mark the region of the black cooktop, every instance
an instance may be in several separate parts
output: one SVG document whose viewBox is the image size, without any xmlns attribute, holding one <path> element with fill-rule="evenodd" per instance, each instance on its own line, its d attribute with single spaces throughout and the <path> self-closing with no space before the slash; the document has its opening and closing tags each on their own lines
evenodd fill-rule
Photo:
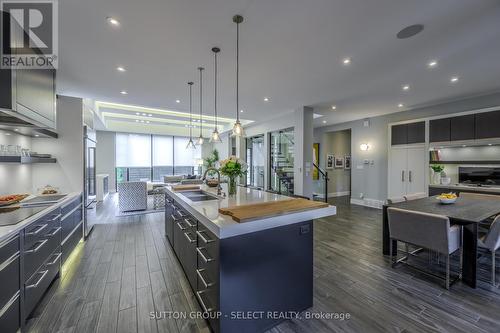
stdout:
<svg viewBox="0 0 500 333">
<path fill-rule="evenodd" d="M 47 206 L 40 206 L 36 207 L 4 207 L 0 208 L 0 226 L 14 225 L 32 216 L 45 209 Z"/>
</svg>

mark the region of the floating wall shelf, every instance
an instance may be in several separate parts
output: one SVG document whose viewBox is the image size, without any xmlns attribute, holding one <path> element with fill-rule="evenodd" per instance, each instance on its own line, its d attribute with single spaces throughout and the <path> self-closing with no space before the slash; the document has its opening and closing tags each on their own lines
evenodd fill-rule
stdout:
<svg viewBox="0 0 500 333">
<path fill-rule="evenodd" d="M 10 156 L 0 156 L 0 163 L 16 163 L 25 164 L 46 163 L 55 163 L 57 162 L 56 158 L 50 158 L 32 157 Z"/>
</svg>

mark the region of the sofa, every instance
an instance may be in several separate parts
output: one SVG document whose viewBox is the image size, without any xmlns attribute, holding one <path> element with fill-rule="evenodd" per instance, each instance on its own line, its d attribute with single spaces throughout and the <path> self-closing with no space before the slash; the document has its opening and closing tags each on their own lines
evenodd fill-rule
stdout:
<svg viewBox="0 0 500 333">
<path fill-rule="evenodd" d="M 122 212 L 142 210 L 147 210 L 147 182 L 123 182 L 117 184 L 118 196 L 119 210 Z"/>
</svg>

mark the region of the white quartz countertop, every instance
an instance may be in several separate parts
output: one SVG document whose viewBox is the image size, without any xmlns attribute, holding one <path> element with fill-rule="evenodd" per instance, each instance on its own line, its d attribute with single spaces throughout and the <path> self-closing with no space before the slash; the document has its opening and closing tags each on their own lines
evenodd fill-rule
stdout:
<svg viewBox="0 0 500 333">
<path fill-rule="evenodd" d="M 239 223 L 235 221 L 229 215 L 223 215 L 219 213 L 219 208 L 224 208 L 232 206 L 252 204 L 290 199 L 290 197 L 238 186 L 236 195 L 232 197 L 219 198 L 219 200 L 215 200 L 195 202 L 182 195 L 182 191 L 172 191 L 171 186 L 167 186 L 166 189 L 169 195 L 183 208 L 220 238 L 226 238 L 244 234 L 301 222 L 336 215 L 336 207 L 332 206 L 300 212 L 296 212 Z M 201 189 L 216 195 L 216 189 L 202 184 Z M 222 184 L 223 192 L 227 193 L 227 184 Z"/>
<path fill-rule="evenodd" d="M 68 194 L 60 201 L 54 204 L 46 206 L 45 209 L 37 213 L 14 225 L 0 226 L 0 242 L 19 232 L 19 231 L 28 226 L 32 223 L 53 210 L 59 207 L 62 207 L 76 198 L 76 197 L 81 195 L 81 192 L 73 192 Z M 1 213 L 0 216 L 1 219 Z"/>
<path fill-rule="evenodd" d="M 454 189 L 459 190 L 474 191 L 483 192 L 500 193 L 500 187 L 489 187 L 473 186 L 469 186 L 461 184 L 452 184 L 448 185 L 429 185 L 429 187 L 433 188 Z"/>
</svg>

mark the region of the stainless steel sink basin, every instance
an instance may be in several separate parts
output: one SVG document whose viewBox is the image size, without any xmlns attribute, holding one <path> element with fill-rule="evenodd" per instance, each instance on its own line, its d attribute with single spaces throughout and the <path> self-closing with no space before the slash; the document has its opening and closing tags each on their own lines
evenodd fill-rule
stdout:
<svg viewBox="0 0 500 333">
<path fill-rule="evenodd" d="M 190 200 L 195 202 L 202 201 L 207 201 L 218 200 L 219 198 L 207 192 L 200 190 L 197 190 L 193 191 L 184 191 L 179 193 L 184 196 Z"/>
</svg>

